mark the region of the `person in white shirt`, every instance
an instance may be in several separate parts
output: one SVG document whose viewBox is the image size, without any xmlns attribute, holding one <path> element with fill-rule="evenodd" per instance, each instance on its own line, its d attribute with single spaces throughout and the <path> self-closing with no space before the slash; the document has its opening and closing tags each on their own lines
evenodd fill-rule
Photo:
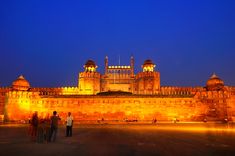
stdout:
<svg viewBox="0 0 235 156">
<path fill-rule="evenodd" d="M 72 131 L 73 121 L 73 117 L 71 116 L 71 112 L 68 112 L 68 115 L 66 121 L 66 137 L 71 137 L 72 135 Z"/>
</svg>

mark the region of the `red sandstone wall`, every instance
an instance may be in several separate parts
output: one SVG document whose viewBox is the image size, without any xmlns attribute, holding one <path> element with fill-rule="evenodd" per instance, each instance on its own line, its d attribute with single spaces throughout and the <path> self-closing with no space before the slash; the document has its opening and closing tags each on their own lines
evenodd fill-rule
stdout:
<svg viewBox="0 0 235 156">
<path fill-rule="evenodd" d="M 227 100 L 228 106 L 228 115 L 231 116 L 232 120 L 235 121 L 235 95 L 231 95 Z"/>
<path fill-rule="evenodd" d="M 2 122 L 3 121 L 4 113 L 5 100 L 5 96 L 7 92 L 11 90 L 11 88 L 0 88 L 0 122 Z"/>
<path fill-rule="evenodd" d="M 163 97 L 165 98 L 146 96 L 124 96 L 120 97 L 110 96 L 83 96 L 71 97 L 67 96 L 53 97 L 48 96 L 40 97 L 38 93 L 30 92 L 10 92 L 7 94 L 6 109 L 6 118 L 9 120 L 27 120 L 31 115 L 34 111 L 38 111 L 39 116 L 44 117 L 49 113 L 50 115 L 55 109 L 62 118 L 66 118 L 67 112 L 72 112 L 73 116 L 76 121 L 81 120 L 93 120 L 97 121 L 103 118 L 107 121 L 108 120 L 116 120 L 123 121 L 124 119 L 135 120 L 133 119 L 142 120 L 151 120 L 156 117 L 159 120 L 170 121 L 176 118 L 182 121 L 203 120 L 202 115 L 207 111 L 207 106 L 202 103 L 198 100 L 193 98 L 177 98 Z"/>
<path fill-rule="evenodd" d="M 141 72 L 136 75 L 136 84 L 137 94 L 155 94 L 159 92 L 160 88 L 160 73 L 158 72 Z"/>
<path fill-rule="evenodd" d="M 79 85 L 78 83 L 79 90 L 79 94 L 84 94 L 86 95 L 95 94 L 99 92 L 100 92 L 100 81 L 101 75 L 97 72 L 83 72 L 79 73 L 79 81 L 78 79 Z"/>
</svg>

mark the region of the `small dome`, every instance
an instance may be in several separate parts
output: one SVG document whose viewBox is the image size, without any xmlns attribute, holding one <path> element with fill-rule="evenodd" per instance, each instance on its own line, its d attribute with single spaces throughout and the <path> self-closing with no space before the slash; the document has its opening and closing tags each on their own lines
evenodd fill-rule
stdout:
<svg viewBox="0 0 235 156">
<path fill-rule="evenodd" d="M 155 67 L 155 64 L 151 61 L 153 60 L 148 59 L 146 61 L 145 59 L 143 66 L 142 64 L 143 72 L 153 72 Z"/>
<path fill-rule="evenodd" d="M 146 61 L 145 59 L 143 66 L 148 65 L 154 65 L 152 61 L 153 60 L 148 59 Z"/>
<path fill-rule="evenodd" d="M 89 60 L 85 63 L 84 67 L 86 72 L 95 72 L 97 67 L 94 61 L 93 60 Z"/>
<path fill-rule="evenodd" d="M 96 67 L 96 65 L 94 61 L 93 60 L 89 60 L 85 63 L 85 67 Z"/>
<path fill-rule="evenodd" d="M 30 87 L 30 85 L 28 81 L 21 75 L 22 76 L 19 76 L 14 82 L 13 80 L 12 87 L 13 90 L 18 90 L 25 91 L 29 89 Z"/>
<path fill-rule="evenodd" d="M 207 82 L 206 85 L 207 90 L 219 90 L 223 89 L 224 85 L 223 79 L 222 81 L 215 73 L 214 73 Z"/>
</svg>

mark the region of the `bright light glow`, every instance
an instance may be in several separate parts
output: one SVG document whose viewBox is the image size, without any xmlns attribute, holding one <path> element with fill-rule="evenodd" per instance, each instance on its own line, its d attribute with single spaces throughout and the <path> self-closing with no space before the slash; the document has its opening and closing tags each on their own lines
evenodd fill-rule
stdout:
<svg viewBox="0 0 235 156">
<path fill-rule="evenodd" d="M 69 87 L 64 87 L 63 89 L 62 87 L 61 94 L 64 95 L 77 95 L 79 91 L 80 90 L 76 87 L 71 87 L 67 88 Z"/>
<path fill-rule="evenodd" d="M 143 68 L 143 72 L 153 72 L 154 70 L 155 65 L 147 65 L 149 66 L 144 66 Z"/>
<path fill-rule="evenodd" d="M 29 111 L 30 109 L 30 104 L 31 106 L 30 101 L 30 99 L 26 98 L 19 98 L 18 101 L 19 108 L 23 110 L 24 111 Z"/>
<path fill-rule="evenodd" d="M 191 132 L 204 133 L 213 132 L 224 133 L 229 132 L 235 133 L 235 129 L 233 127 L 229 127 L 229 125 L 226 126 L 226 125 L 215 127 L 217 126 L 212 127 L 213 123 L 205 123 L 205 125 L 199 123 L 195 123 L 185 124 L 184 126 L 184 123 L 180 124 L 168 124 L 162 123 L 164 124 L 159 123 L 161 124 L 153 125 L 147 125 L 143 126 L 135 125 L 131 126 L 130 129 L 143 130 L 155 130 L 172 131 L 178 131 Z"/>
<path fill-rule="evenodd" d="M 94 67 L 85 67 L 85 71 L 91 72 L 95 72 L 96 70 L 96 68 Z"/>
</svg>

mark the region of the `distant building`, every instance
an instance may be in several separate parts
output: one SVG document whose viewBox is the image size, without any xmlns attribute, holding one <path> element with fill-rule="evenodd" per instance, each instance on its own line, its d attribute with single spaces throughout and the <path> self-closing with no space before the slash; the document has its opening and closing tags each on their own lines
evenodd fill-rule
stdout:
<svg viewBox="0 0 235 156">
<path fill-rule="evenodd" d="M 204 87 L 186 87 L 160 86 L 160 73 L 155 70 L 156 65 L 150 60 L 143 61 L 142 72 L 134 74 L 134 57 L 130 58 L 130 65 L 108 65 L 108 57 L 105 57 L 105 70 L 103 75 L 96 71 L 97 66 L 93 60 L 88 60 L 84 66 L 84 71 L 79 73 L 77 87 L 43 88 L 37 88 L 31 87 L 28 81 L 22 76 L 15 80 L 10 87 L 0 88 L 0 120 L 11 121 L 27 120 L 34 111 L 38 111 L 39 116 L 43 117 L 55 110 L 56 110 L 62 118 L 67 116 L 67 112 L 72 112 L 75 120 L 83 122 L 105 119 L 105 121 L 151 121 L 156 118 L 159 121 L 227 121 L 235 121 L 235 87 L 229 86 L 225 86 L 223 80 L 214 74 L 211 76 Z"/>
</svg>

